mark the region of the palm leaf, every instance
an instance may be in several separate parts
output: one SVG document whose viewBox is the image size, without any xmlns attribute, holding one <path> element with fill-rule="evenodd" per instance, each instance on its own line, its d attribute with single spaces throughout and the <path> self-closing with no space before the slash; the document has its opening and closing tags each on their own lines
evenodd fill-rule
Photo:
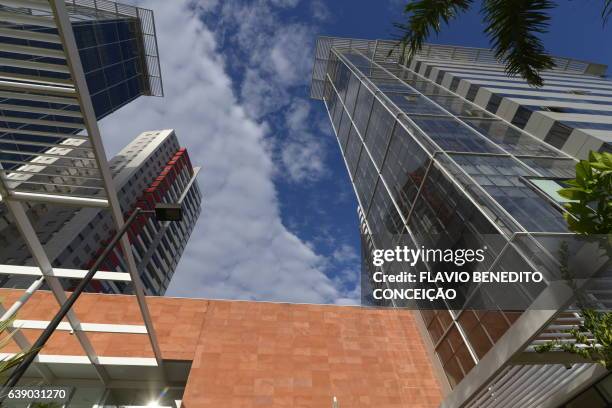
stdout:
<svg viewBox="0 0 612 408">
<path fill-rule="evenodd" d="M 429 36 L 432 29 L 436 33 L 440 32 L 442 22 L 447 24 L 461 12 L 467 10 L 472 3 L 472 0 L 417 0 L 409 3 L 405 6 L 404 13 L 409 16 L 407 24 L 397 23 L 393 25 L 399 29 L 402 34 L 399 40 L 398 44 L 401 48 L 401 52 L 400 61 L 404 60 L 406 56 L 410 59 L 421 49 L 424 42 Z"/>
<path fill-rule="evenodd" d="M 602 12 L 602 18 L 605 26 L 606 22 L 607 24 L 608 19 L 612 13 L 612 0 L 604 0 L 604 6 Z"/>
<path fill-rule="evenodd" d="M 543 86 L 543 81 L 540 71 L 554 67 L 552 56 L 548 55 L 540 39 L 537 34 L 546 33 L 550 18 L 547 11 L 556 6 L 552 0 L 485 0 L 482 9 L 487 26 L 485 31 L 490 37 L 497 58 L 504 62 L 506 66 L 506 72 L 510 75 L 521 75 L 531 86 Z"/>
<path fill-rule="evenodd" d="M 4 381 L 5 377 L 11 369 L 20 364 L 25 358 L 38 351 L 37 349 L 30 349 L 30 350 L 19 352 L 10 357 L 0 360 L 0 381 Z M 0 321 L 0 350 L 4 348 L 11 340 L 16 331 L 9 330 L 13 325 L 16 318 L 16 314 L 7 319 Z"/>
</svg>

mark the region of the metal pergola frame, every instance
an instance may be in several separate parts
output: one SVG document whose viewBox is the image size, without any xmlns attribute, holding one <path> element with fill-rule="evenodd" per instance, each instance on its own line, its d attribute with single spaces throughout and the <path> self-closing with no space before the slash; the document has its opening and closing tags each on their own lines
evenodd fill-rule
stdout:
<svg viewBox="0 0 612 408">
<path fill-rule="evenodd" d="M 40 86 L 25 82 L 0 82 L 0 97 L 68 104 L 79 107 L 80 112 L 71 112 L 68 116 L 80 116 L 83 123 L 78 125 L 85 130 L 86 135 L 78 135 L 49 133 L 48 136 L 65 140 L 80 140 L 88 145 L 55 144 L 51 149 L 61 147 L 67 152 L 86 149 L 93 156 L 73 157 L 78 160 L 84 159 L 93 162 L 95 167 L 80 167 L 75 164 L 58 167 L 68 169 L 96 171 L 101 182 L 100 192 L 94 195 L 64 194 L 53 191 L 38 191 L 21 188 L 26 181 L 9 176 L 16 175 L 29 176 L 28 171 L 41 175 L 27 166 L 40 170 L 55 165 L 37 159 L 41 157 L 64 159 L 66 155 L 51 155 L 45 152 L 28 154 L 35 159 L 16 163 L 22 165 L 13 172 L 0 166 L 0 198 L 10 213 L 35 262 L 36 267 L 1 267 L 3 273 L 16 273 L 38 277 L 17 301 L 7 309 L 0 310 L 5 319 L 20 310 L 37 290 L 45 283 L 60 306 L 66 302 L 67 296 L 60 282 L 62 277 L 79 278 L 85 277 L 85 271 L 62 270 L 54 269 L 28 217 L 24 201 L 85 207 L 100 207 L 108 209 L 111 213 L 117 230 L 122 230 L 124 220 L 102 142 L 100 132 L 85 77 L 65 0 L 34 0 L 22 1 L 0 0 L 0 4 L 9 7 L 29 7 L 41 11 L 30 15 L 3 11 L 0 15 L 0 21 L 10 24 L 1 28 L 1 34 L 18 38 L 52 42 L 62 45 L 62 51 L 54 52 L 54 57 L 61 57 L 56 52 L 61 52 L 66 65 L 43 65 L 30 60 L 15 60 L 8 63 L 36 69 L 48 69 L 69 74 L 70 80 L 62 80 L 61 95 L 69 94 L 69 98 L 22 92 L 27 91 L 36 92 Z M 128 237 L 124 236 L 119 242 L 127 264 L 127 273 L 98 272 L 93 279 L 131 281 L 144 325 L 144 331 L 140 328 L 124 329 L 134 333 L 147 333 L 157 367 L 162 368 L 162 357 L 133 254 Z M 108 385 L 110 378 L 86 333 L 92 329 L 92 324 L 82 323 L 71 309 L 67 314 L 67 326 L 73 332 L 89 362 L 93 366 L 100 381 Z M 59 35 L 9 28 L 11 23 L 17 26 L 25 24 L 57 29 Z M 15 327 L 14 340 L 24 352 L 31 347 L 24 335 Z M 45 380 L 51 381 L 54 375 L 40 363 L 35 366 Z M 47 132 L 23 131 L 12 129 L 0 129 L 1 132 L 24 133 L 45 136 Z M 29 47 L 23 47 L 19 52 L 29 52 L 33 56 L 49 53 Z M 16 118 L 21 123 L 34 123 L 62 126 L 55 122 L 36 122 Z M 29 112 L 54 114 L 34 109 Z M 79 3 L 78 7 L 88 7 Z M 69 178 L 69 174 L 59 175 Z"/>
</svg>

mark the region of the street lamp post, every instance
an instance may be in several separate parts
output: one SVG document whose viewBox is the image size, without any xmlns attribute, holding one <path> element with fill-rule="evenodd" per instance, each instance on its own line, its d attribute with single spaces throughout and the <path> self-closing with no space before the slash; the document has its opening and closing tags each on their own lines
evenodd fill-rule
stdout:
<svg viewBox="0 0 612 408">
<path fill-rule="evenodd" d="M 154 214 L 158 221 L 180 221 L 182 218 L 182 210 L 180 204 L 174 204 L 160 203 L 155 206 L 155 210 L 145 210 L 140 208 L 136 208 L 103 251 L 71 294 L 69 298 L 62 304 L 59 310 L 40 336 L 32 346 L 33 352 L 29 353 L 24 359 L 13 371 L 7 380 L 4 385 L 4 391 L 8 391 L 8 389 L 15 386 L 49 339 L 59 324 L 74 304 L 89 283 L 90 283 L 101 264 L 126 232 L 134 220 L 140 215 Z M 1 392 L 0 401 L 1 401 L 6 392 Z"/>
</svg>

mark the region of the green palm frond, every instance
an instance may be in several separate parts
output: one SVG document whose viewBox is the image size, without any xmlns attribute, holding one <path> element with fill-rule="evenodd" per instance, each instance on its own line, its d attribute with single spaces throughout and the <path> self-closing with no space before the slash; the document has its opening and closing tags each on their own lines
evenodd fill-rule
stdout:
<svg viewBox="0 0 612 408">
<path fill-rule="evenodd" d="M 552 0 L 485 0 L 482 9 L 487 26 L 485 31 L 489 36 L 496 53 L 497 58 L 504 62 L 506 66 L 506 72 L 510 75 L 520 75 L 532 86 L 543 86 L 543 81 L 540 71 L 554 67 L 552 56 L 548 55 L 540 39 L 537 34 L 546 33 L 550 18 L 547 11 L 556 6 Z"/>
<path fill-rule="evenodd" d="M 604 0 L 604 6 L 602 12 L 602 18 L 604 22 L 604 24 L 606 24 L 608 19 L 612 13 L 612 0 Z"/>
<path fill-rule="evenodd" d="M 554 0 L 483 0 L 481 9 L 486 25 L 485 31 L 489 36 L 498 59 L 502 61 L 508 74 L 522 76 L 530 85 L 538 87 L 544 84 L 540 73 L 555 66 L 553 58 L 547 53 L 538 35 L 547 32 L 550 19 L 548 11 L 556 6 Z M 401 50 L 399 61 L 405 63 L 410 61 L 414 55 L 420 51 L 431 32 L 440 33 L 442 23 L 449 24 L 452 19 L 472 6 L 474 0 L 412 0 L 405 6 L 404 13 L 407 17 L 407 22 L 394 24 L 401 34 L 395 47 L 389 51 L 389 57 L 399 46 Z M 603 0 L 602 18 L 605 25 L 612 14 L 612 0 Z"/>
<path fill-rule="evenodd" d="M 4 382 L 5 378 L 12 368 L 16 367 L 18 365 L 27 357 L 36 352 L 35 348 L 26 351 L 17 353 L 10 357 L 0 360 L 0 381 Z M 4 348 L 11 340 L 16 331 L 9 330 L 13 325 L 17 315 L 13 315 L 8 319 L 0 321 L 0 350 Z"/>
<path fill-rule="evenodd" d="M 417 0 L 407 4 L 404 9 L 404 14 L 409 16 L 407 24 L 397 23 L 393 25 L 403 33 L 399 39 L 399 45 L 402 51 L 401 60 L 407 55 L 409 59 L 416 53 L 420 51 L 425 40 L 429 37 L 432 29 L 436 34 L 440 32 L 442 22 L 447 24 L 460 13 L 468 9 L 473 0 Z"/>
</svg>

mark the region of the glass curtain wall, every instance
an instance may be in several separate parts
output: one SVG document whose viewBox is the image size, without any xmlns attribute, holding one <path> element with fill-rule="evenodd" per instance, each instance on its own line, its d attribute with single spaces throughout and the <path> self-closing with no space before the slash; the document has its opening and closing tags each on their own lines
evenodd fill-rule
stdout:
<svg viewBox="0 0 612 408">
<path fill-rule="evenodd" d="M 362 223 L 362 239 L 369 248 L 391 248 L 397 245 L 434 248 L 465 248 L 488 247 L 484 265 L 474 265 L 473 270 L 482 270 L 495 265 L 502 270 L 538 270 L 507 244 L 515 233 L 542 232 L 557 233 L 566 231 L 566 225 L 560 212 L 530 186 L 524 177 L 573 177 L 574 161 L 561 152 L 397 63 L 375 62 L 366 50 L 333 47 L 328 64 L 324 89 L 324 100 L 357 195 Z M 493 287 L 479 286 L 459 288 L 468 300 L 463 304 L 439 304 L 437 310 L 421 309 L 421 313 L 438 356 L 451 385 L 455 386 L 493 346 L 520 315 L 520 310 L 511 310 L 499 302 Z M 526 308 L 544 286 L 535 290 L 516 286 L 514 296 Z M 438 270 L 435 265 L 421 265 L 430 270 Z"/>
</svg>

